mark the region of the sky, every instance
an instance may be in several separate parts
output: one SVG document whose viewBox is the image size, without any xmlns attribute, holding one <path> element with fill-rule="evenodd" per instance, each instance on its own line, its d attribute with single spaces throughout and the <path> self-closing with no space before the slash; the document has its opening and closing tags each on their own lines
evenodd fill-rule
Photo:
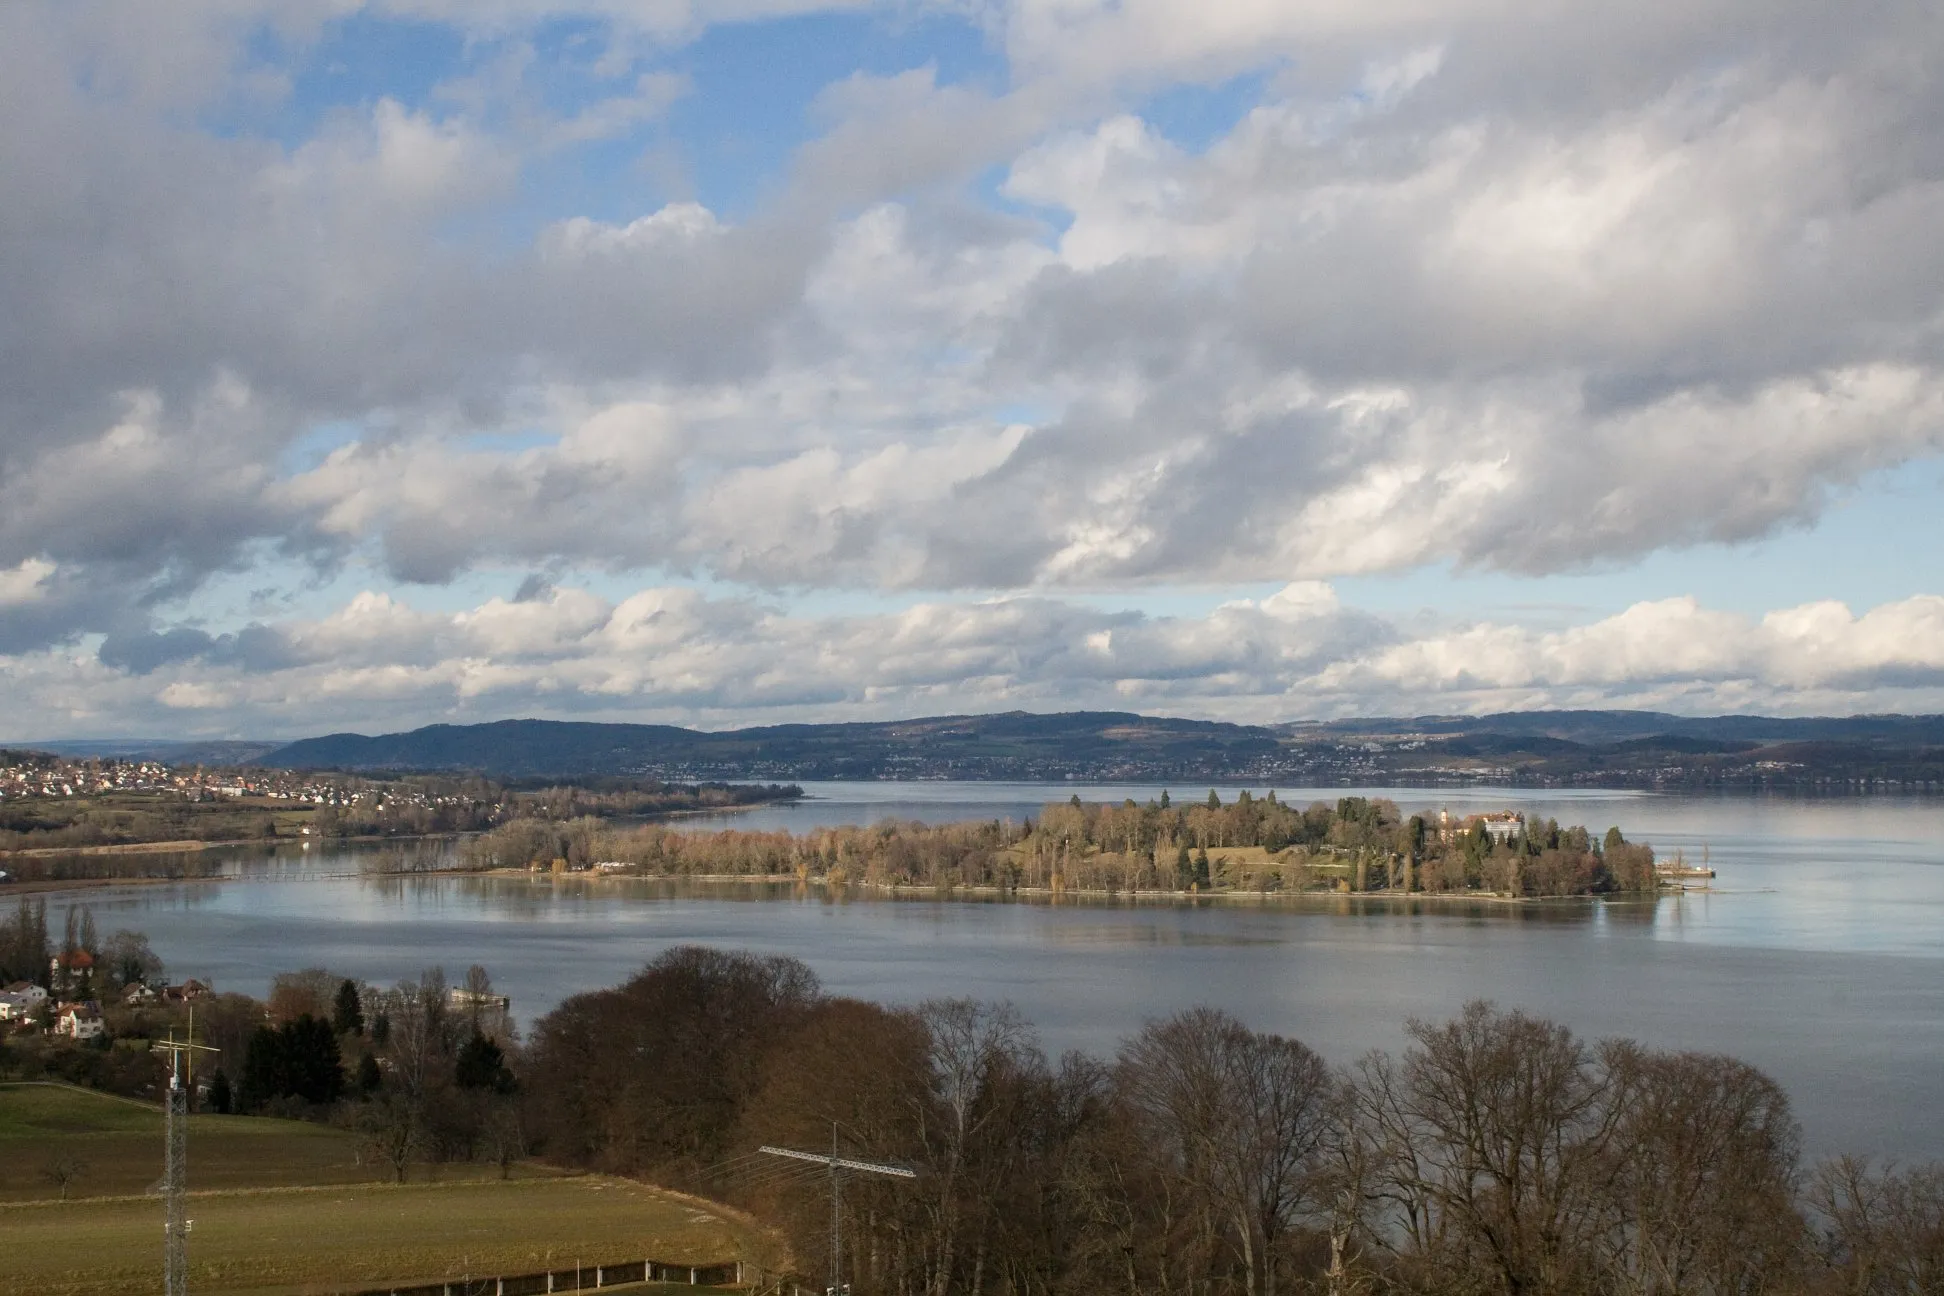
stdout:
<svg viewBox="0 0 1944 1296">
<path fill-rule="evenodd" d="M 580 0 L 8 1 L 0 32 L 0 737 L 272 738 L 526 716 L 733 725 L 1011 710 L 1111 709 L 1248 721 L 1573 707 L 1805 714 L 1944 710 L 1944 35 L 1935 0 L 1654 0 L 1598 7 L 1547 0 Z"/>
</svg>

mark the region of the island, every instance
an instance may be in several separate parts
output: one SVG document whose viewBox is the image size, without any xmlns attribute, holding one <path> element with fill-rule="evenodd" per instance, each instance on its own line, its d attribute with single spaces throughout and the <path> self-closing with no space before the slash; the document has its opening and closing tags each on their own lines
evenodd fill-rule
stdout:
<svg viewBox="0 0 1944 1296">
<path fill-rule="evenodd" d="M 1699 871 L 1682 866 L 1679 878 L 1658 864 L 1652 846 L 1629 842 L 1617 826 L 1602 834 L 1511 810 L 1469 816 L 1405 814 L 1389 799 L 1354 796 L 1300 807 L 1244 791 L 1225 803 L 1212 789 L 1203 800 L 1180 805 L 1166 793 L 1147 802 L 1085 803 L 1076 795 L 1023 822 L 990 821 L 935 825 L 895 821 L 806 832 L 678 831 L 659 825 L 623 827 L 601 820 L 519 819 L 467 840 L 458 851 L 464 867 L 665 877 L 787 879 L 826 885 L 1060 895 L 1379 893 L 1534 898 L 1656 892 L 1664 885 L 1684 885 Z"/>
</svg>

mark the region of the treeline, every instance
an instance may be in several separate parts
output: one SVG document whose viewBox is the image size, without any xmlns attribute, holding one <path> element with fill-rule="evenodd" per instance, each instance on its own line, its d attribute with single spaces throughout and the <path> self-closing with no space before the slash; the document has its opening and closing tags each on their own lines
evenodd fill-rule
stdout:
<svg viewBox="0 0 1944 1296">
<path fill-rule="evenodd" d="M 570 1164 L 653 1177 L 733 1200 L 783 1227 L 806 1280 L 822 1284 L 830 1267 L 828 1183 L 819 1167 L 760 1155 L 762 1145 L 828 1150 L 835 1129 L 844 1154 L 914 1168 L 914 1181 L 847 1175 L 842 1192 L 843 1278 L 859 1296 L 1228 1293 L 1691 1293 L 1910 1294 L 1944 1290 L 1944 1168 L 1877 1169 L 1852 1159 L 1803 1166 L 1787 1097 L 1767 1076 L 1727 1056 L 1659 1053 L 1622 1040 L 1589 1045 L 1561 1026 L 1479 1002 L 1449 1023 L 1411 1022 L 1407 1049 L 1334 1068 L 1297 1040 L 1260 1032 L 1207 1007 L 1150 1023 L 1108 1059 L 1072 1054 L 1051 1063 L 1010 1008 L 953 999 L 904 1010 L 824 995 L 807 967 L 790 960 L 690 948 L 671 951 L 619 988 L 575 996 L 536 1025 L 523 1067 L 529 1127 L 543 1155 Z"/>
<path fill-rule="evenodd" d="M 212 1109 L 323 1120 L 358 1131 L 369 1155 L 402 1183 L 415 1164 L 487 1159 L 505 1169 L 528 1152 L 510 1058 L 518 1051 L 517 1033 L 484 968 L 474 964 L 455 988 L 438 967 L 389 987 L 378 987 L 316 969 L 279 976 L 248 1033 L 231 1032 L 207 1099 Z"/>
<path fill-rule="evenodd" d="M 806 832 L 681 832 L 653 826 L 624 830 L 594 819 L 509 823 L 464 844 L 461 858 L 473 868 L 520 867 L 562 859 L 574 866 L 607 861 L 656 876 L 789 876 L 874 885 L 1125 892 L 1213 890 L 1288 892 L 1319 890 L 1414 892 L 1484 891 L 1525 897 L 1653 891 L 1658 885 L 1652 848 L 1627 842 L 1617 827 L 1597 838 L 1584 829 L 1530 816 L 1514 839 L 1498 841 L 1482 822 L 1444 824 L 1420 815 L 1405 816 L 1388 800 L 1351 797 L 1298 809 L 1270 795 L 1258 799 L 1245 792 L 1226 805 L 1212 790 L 1205 801 L 1182 807 L 1164 796 L 1148 803 L 1084 804 L 1078 799 L 1046 806 L 1037 821 L 928 825 L 887 820 L 872 827 L 828 828 Z"/>
<path fill-rule="evenodd" d="M 734 809 L 801 797 L 801 789 L 795 785 L 699 783 L 684 784 L 616 778 L 563 783 L 529 782 L 507 786 L 476 778 L 444 780 L 434 776 L 416 776 L 403 785 L 408 790 L 346 805 L 323 805 L 316 811 L 315 832 L 326 837 L 459 834 L 530 821 L 544 824 L 578 819 L 639 818 Z"/>
<path fill-rule="evenodd" d="M 62 915 L 63 926 L 58 945 L 50 930 L 45 898 L 21 897 L 0 922 L 0 987 L 20 980 L 67 993 L 70 998 L 84 1000 L 118 992 L 135 983 L 152 981 L 162 975 L 163 963 L 153 952 L 144 933 L 123 928 L 102 936 L 90 905 L 66 905 Z M 57 952 L 86 954 L 70 975 L 71 985 L 55 986 L 50 963 Z"/>
<path fill-rule="evenodd" d="M 61 798 L 10 799 L 0 813 L 0 851 L 68 849 L 167 841 L 244 841 L 278 837 L 277 816 L 260 805 L 246 806 L 233 801 L 190 801 L 173 792 L 113 792 Z M 9 860 L 6 867 L 17 873 L 32 865 L 29 860 Z"/>
<path fill-rule="evenodd" d="M 582 817 L 626 817 L 722 811 L 801 798 L 803 789 L 796 784 L 716 783 L 675 784 L 659 780 L 611 777 L 555 782 L 528 779 L 508 785 L 522 816 L 564 821 Z"/>
</svg>

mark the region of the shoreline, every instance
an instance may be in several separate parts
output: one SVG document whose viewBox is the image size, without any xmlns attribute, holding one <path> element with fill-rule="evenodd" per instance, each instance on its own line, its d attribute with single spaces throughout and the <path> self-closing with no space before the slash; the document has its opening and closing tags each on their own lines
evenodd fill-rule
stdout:
<svg viewBox="0 0 1944 1296">
<path fill-rule="evenodd" d="M 580 872 L 557 874 L 503 866 L 495 869 L 440 869 L 406 876 L 472 876 L 539 881 L 692 883 L 720 886 L 801 886 L 835 894 L 853 890 L 888 899 L 902 898 L 991 902 L 1017 899 L 1056 902 L 1062 899 L 1135 904 L 1176 904 L 1214 901 L 1263 905 L 1374 900 L 1393 902 L 1490 903 L 1510 906 L 1655 900 L 1665 895 L 1715 891 L 1713 887 L 1659 888 L 1651 892 L 1592 893 L 1557 896 L 1516 896 L 1498 892 L 1306 891 L 1188 891 L 1149 889 L 1124 890 L 1031 886 L 1005 887 L 990 885 L 943 886 L 917 883 L 832 882 L 823 876 L 801 878 L 794 874 L 645 874 Z"/>
<path fill-rule="evenodd" d="M 124 886 L 147 887 L 199 883 L 212 883 L 242 880 L 229 875 L 207 875 L 172 877 L 148 875 L 117 877 L 24 880 L 0 884 L 0 900 L 17 896 L 40 895 L 72 890 L 93 890 L 109 887 Z"/>
<path fill-rule="evenodd" d="M 223 845 L 231 843 L 214 843 L 200 839 L 185 839 L 168 841 L 100 844 L 81 846 L 13 848 L 0 851 L 0 861 L 11 859 L 52 858 L 67 856 L 103 856 L 163 853 L 197 853 L 216 845 Z"/>
<path fill-rule="evenodd" d="M 814 888 L 836 899 L 851 891 L 869 899 L 977 903 L 1031 902 L 1056 904 L 1062 900 L 1111 905 L 1169 905 L 1213 903 L 1294 908 L 1362 901 L 1475 905 L 1521 906 L 1654 901 L 1669 895 L 1723 892 L 1714 887 L 1664 887 L 1652 892 L 1623 892 L 1553 896 L 1517 896 L 1488 892 L 1178 891 L 1147 889 L 1124 891 L 1092 888 L 1006 887 L 988 885 L 943 887 L 932 884 L 899 884 L 844 881 L 834 883 L 824 877 L 799 878 L 796 874 L 603 874 L 587 871 L 560 874 L 509 867 L 478 869 L 455 867 L 418 870 L 386 870 L 331 877 L 355 876 L 362 880 L 398 880 L 422 878 L 487 878 L 533 882 L 592 884 L 643 882 L 752 888 L 784 886 Z M 256 881 L 295 883 L 312 879 L 289 877 L 248 878 L 227 873 L 178 877 L 145 876 L 39 880 L 0 884 L 0 897 L 108 887 Z"/>
<path fill-rule="evenodd" d="M 487 834 L 491 828 L 405 834 L 368 834 L 333 836 L 250 837 L 227 840 L 188 839 L 65 846 L 45 846 L 0 848 L 0 865 L 9 860 L 159 854 L 194 854 L 212 850 L 355 843 L 453 841 Z M 594 816 L 605 821 L 638 823 L 643 826 L 678 819 L 707 816 L 741 814 L 778 805 L 789 805 L 805 798 L 798 797 L 756 802 L 733 806 L 685 808 L 634 815 Z"/>
</svg>

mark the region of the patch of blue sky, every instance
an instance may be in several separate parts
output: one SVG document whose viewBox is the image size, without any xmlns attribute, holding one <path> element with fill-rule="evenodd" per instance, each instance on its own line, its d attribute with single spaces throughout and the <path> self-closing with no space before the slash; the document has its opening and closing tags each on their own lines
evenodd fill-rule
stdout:
<svg viewBox="0 0 1944 1296">
<path fill-rule="evenodd" d="M 1048 596 L 1106 613 L 1136 612 L 1153 619 L 1202 620 L 1226 604 L 1247 601 L 1259 603 L 1277 594 L 1287 583 L 1274 581 L 1222 585 L 1152 587 L 1133 592 L 1107 591 L 1057 592 Z"/>
<path fill-rule="evenodd" d="M 545 225 L 572 215 L 624 223 L 675 199 L 695 199 L 729 220 L 747 220 L 783 189 L 797 151 L 828 127 L 814 108 L 827 89 L 854 76 L 890 76 L 929 66 L 939 85 L 974 83 L 1000 89 L 1006 77 L 1006 61 L 978 26 L 959 15 L 818 14 L 713 26 L 685 45 L 603 64 L 611 35 L 602 23 L 560 20 L 512 37 L 471 40 L 455 25 L 360 11 L 325 24 L 314 40 L 296 44 L 267 23 L 249 40 L 248 61 L 288 78 L 288 92 L 275 102 L 240 97 L 210 106 L 202 125 L 215 134 L 269 138 L 291 149 L 314 137 L 338 111 L 366 112 L 384 98 L 440 116 L 459 107 L 454 88 L 477 76 L 490 84 L 500 60 L 530 50 L 519 69 L 522 89 L 547 114 L 564 121 L 605 98 L 631 92 L 639 75 L 651 72 L 685 77 L 690 87 L 660 118 L 646 117 L 617 133 L 544 153 L 530 162 L 514 197 L 455 223 L 452 236 L 521 246 Z"/>
<path fill-rule="evenodd" d="M 1039 427 L 1051 422 L 1058 416 L 1059 410 L 1056 406 L 1041 402 L 1011 402 L 993 407 L 986 413 L 995 422 L 1003 426 L 1022 425 Z"/>
<path fill-rule="evenodd" d="M 668 129 L 683 153 L 696 199 L 728 219 L 747 220 L 781 189 L 796 151 L 827 127 L 812 109 L 827 89 L 856 75 L 884 77 L 930 66 L 938 85 L 981 84 L 998 90 L 1006 75 L 1005 60 L 976 25 L 957 15 L 938 14 L 901 17 L 854 13 L 810 15 L 713 27 L 668 61 L 668 69 L 688 75 L 694 91 L 672 105 Z"/>
<path fill-rule="evenodd" d="M 445 23 L 381 15 L 361 10 L 324 24 L 314 40 L 295 42 L 274 23 L 262 23 L 248 36 L 244 51 L 245 65 L 279 74 L 288 79 L 288 92 L 274 103 L 243 91 L 204 110 L 202 126 L 216 135 L 269 138 L 291 149 L 316 136 L 329 117 L 343 110 L 367 110 L 384 98 L 412 107 L 426 107 L 436 87 L 468 72 L 473 54 L 462 32 Z"/>
<path fill-rule="evenodd" d="M 1272 68 L 1245 73 L 1215 84 L 1178 83 L 1147 97 L 1136 106 L 1136 111 L 1152 130 L 1186 152 L 1199 155 L 1226 137 L 1251 110 L 1262 102 Z"/>
<path fill-rule="evenodd" d="M 526 569 L 487 564 L 467 570 L 442 584 L 404 584 L 390 577 L 372 554 L 355 554 L 333 569 L 321 571 L 300 558 L 281 555 L 264 548 L 246 570 L 219 573 L 206 582 L 190 600 L 160 610 L 158 620 L 164 627 L 188 623 L 212 633 L 233 632 L 249 625 L 323 620 L 338 612 L 363 592 L 380 593 L 422 613 L 452 615 L 478 607 L 495 598 L 511 599 L 529 574 Z M 644 582 L 623 580 L 626 592 L 617 596 L 604 589 L 596 591 L 616 601 L 641 587 Z M 561 586 L 591 587 L 594 582 L 565 576 L 553 578 Z"/>
<path fill-rule="evenodd" d="M 324 462 L 337 449 L 363 439 L 367 431 L 364 425 L 353 421 L 331 421 L 315 425 L 284 448 L 277 465 L 279 475 L 289 477 L 311 471 Z"/>
<path fill-rule="evenodd" d="M 251 624 L 275 624 L 292 620 L 319 620 L 340 609 L 361 591 L 386 589 L 386 582 L 365 564 L 354 561 L 324 572 L 302 559 L 280 554 L 270 543 L 258 543 L 245 568 L 213 574 L 190 598 L 156 609 L 156 621 L 162 629 L 189 624 L 213 634 L 233 632 Z"/>
<path fill-rule="evenodd" d="M 1005 190 L 1005 185 L 1011 173 L 1011 163 L 1001 163 L 988 168 L 977 177 L 972 186 L 973 194 L 990 208 L 1022 218 L 1038 228 L 1038 241 L 1043 247 L 1055 248 L 1075 221 L 1074 213 L 1067 208 L 1024 201 Z"/>
</svg>

